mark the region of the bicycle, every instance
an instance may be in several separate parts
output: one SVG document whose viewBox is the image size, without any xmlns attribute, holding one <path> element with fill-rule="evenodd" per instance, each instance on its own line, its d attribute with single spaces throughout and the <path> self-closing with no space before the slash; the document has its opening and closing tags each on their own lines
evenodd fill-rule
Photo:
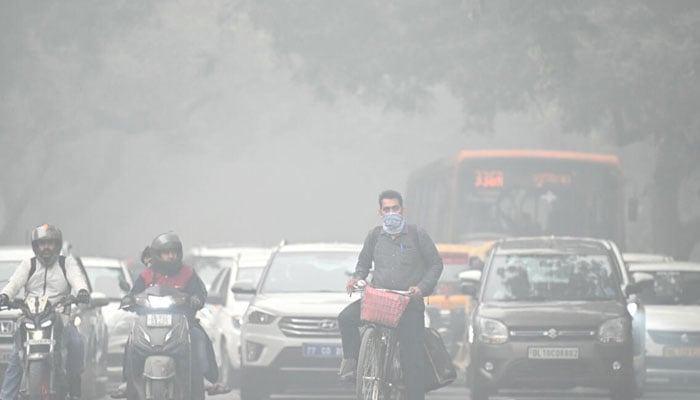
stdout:
<svg viewBox="0 0 700 400">
<path fill-rule="evenodd" d="M 398 333 L 396 329 L 398 322 L 410 299 L 410 292 L 406 291 L 372 288 L 361 284 L 354 292 L 363 292 L 362 305 L 362 314 L 363 328 L 356 375 L 356 394 L 358 400 L 400 400 L 404 398 L 399 352 Z"/>
</svg>

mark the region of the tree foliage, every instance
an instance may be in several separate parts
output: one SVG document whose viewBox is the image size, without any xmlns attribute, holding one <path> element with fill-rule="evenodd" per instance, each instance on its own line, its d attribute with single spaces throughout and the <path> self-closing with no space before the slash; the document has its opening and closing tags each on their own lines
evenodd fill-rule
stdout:
<svg viewBox="0 0 700 400">
<path fill-rule="evenodd" d="M 497 113 L 554 107 L 566 132 L 605 134 L 614 145 L 624 145 L 651 137 L 659 145 L 654 196 L 654 219 L 657 249 L 683 256 L 689 252 L 689 245 L 670 241 L 670 232 L 683 233 L 694 239 L 700 236 L 700 220 L 678 221 L 678 194 L 682 181 L 693 172 L 695 155 L 700 149 L 700 114 L 694 111 L 700 108 L 700 5 L 690 0 L 557 1 L 525 0 L 378 1 L 364 0 L 350 2 L 318 0 L 305 2 L 289 1 L 251 1 L 249 10 L 255 23 L 272 35 L 277 50 L 286 57 L 298 78 L 316 87 L 326 98 L 342 90 L 394 107 L 410 110 L 429 103 L 431 88 L 444 84 L 462 101 L 469 128 L 488 132 Z"/>
</svg>

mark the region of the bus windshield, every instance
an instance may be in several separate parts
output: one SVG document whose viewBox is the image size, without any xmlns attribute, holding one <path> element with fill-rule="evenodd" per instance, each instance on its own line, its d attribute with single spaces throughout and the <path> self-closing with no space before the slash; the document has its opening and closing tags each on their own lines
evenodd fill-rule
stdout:
<svg viewBox="0 0 700 400">
<path fill-rule="evenodd" d="M 618 233 L 616 221 L 620 217 L 618 203 L 621 189 L 617 172 L 608 165 L 545 159 L 500 159 L 465 160 L 460 167 L 456 211 L 458 223 L 454 227 L 454 236 L 459 241 L 467 241 L 478 235 L 499 236 L 573 235 L 615 239 Z"/>
</svg>

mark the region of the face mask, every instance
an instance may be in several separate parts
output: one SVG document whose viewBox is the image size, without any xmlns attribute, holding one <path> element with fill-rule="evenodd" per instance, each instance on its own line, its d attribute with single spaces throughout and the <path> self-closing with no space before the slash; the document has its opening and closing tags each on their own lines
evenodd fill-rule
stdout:
<svg viewBox="0 0 700 400">
<path fill-rule="evenodd" d="M 392 235 L 396 235 L 400 233 L 403 229 L 405 225 L 405 221 L 402 215 L 397 213 L 388 213 L 383 216 L 383 230 L 387 233 Z"/>
</svg>

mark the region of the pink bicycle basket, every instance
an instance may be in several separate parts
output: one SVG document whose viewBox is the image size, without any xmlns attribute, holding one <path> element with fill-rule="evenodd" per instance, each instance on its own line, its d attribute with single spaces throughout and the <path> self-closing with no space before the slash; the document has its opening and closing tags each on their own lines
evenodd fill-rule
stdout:
<svg viewBox="0 0 700 400">
<path fill-rule="evenodd" d="M 373 288 L 369 286 L 365 286 L 364 293 L 361 303 L 361 320 L 380 324 L 391 327 L 396 327 L 400 319 L 410 300 L 409 296 L 402 295 Z"/>
</svg>

